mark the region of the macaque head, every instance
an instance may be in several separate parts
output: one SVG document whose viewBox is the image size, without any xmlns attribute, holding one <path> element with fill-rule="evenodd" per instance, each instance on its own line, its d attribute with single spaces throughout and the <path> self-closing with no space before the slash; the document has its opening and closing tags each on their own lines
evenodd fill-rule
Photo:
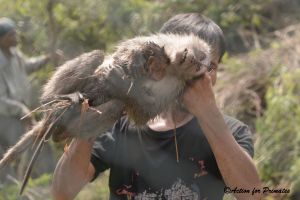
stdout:
<svg viewBox="0 0 300 200">
<path fill-rule="evenodd" d="M 175 15 L 166 22 L 165 22 L 160 30 L 161 33 L 166 33 L 187 34 L 193 34 L 197 36 L 209 44 L 211 48 L 211 61 L 209 69 L 213 85 L 215 84 L 217 77 L 217 68 L 226 50 L 225 38 L 222 30 L 214 21 L 209 18 L 205 16 L 195 12 L 196 13 L 184 13 Z"/>
</svg>

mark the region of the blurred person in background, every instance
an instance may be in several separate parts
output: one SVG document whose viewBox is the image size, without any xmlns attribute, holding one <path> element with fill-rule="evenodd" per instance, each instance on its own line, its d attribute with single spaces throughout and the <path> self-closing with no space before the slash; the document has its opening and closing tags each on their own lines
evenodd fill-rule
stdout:
<svg viewBox="0 0 300 200">
<path fill-rule="evenodd" d="M 0 18 L 0 155 L 3 155 L 9 146 L 13 145 L 17 140 L 34 122 L 34 118 L 31 116 L 23 120 L 19 120 L 25 115 L 29 114 L 31 104 L 32 96 L 30 84 L 27 75 L 34 71 L 39 69 L 47 63 L 50 59 L 50 55 L 44 55 L 32 58 L 26 58 L 16 47 L 18 43 L 17 37 L 16 26 L 14 21 L 8 18 Z"/>
</svg>

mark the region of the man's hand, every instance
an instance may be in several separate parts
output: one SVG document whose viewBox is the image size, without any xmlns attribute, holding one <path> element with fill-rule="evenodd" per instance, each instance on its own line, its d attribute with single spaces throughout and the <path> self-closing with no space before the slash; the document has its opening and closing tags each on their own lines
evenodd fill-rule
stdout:
<svg viewBox="0 0 300 200">
<path fill-rule="evenodd" d="M 212 81 L 208 72 L 205 72 L 205 74 L 197 80 L 194 81 L 187 87 L 183 97 L 183 102 L 187 110 L 196 117 L 210 145 L 216 159 L 217 164 L 226 186 L 233 188 L 235 187 L 248 189 L 259 188 L 261 187 L 257 171 L 253 162 L 249 155 L 245 151 L 236 141 L 233 136 L 232 133 L 227 126 L 221 113 L 216 104 L 215 98 L 212 87 Z M 260 199 L 260 194 L 253 195 L 249 194 L 235 194 L 235 197 L 240 200 L 256 199 Z M 243 171 L 239 170 L 243 168 Z"/>
<path fill-rule="evenodd" d="M 209 72 L 205 72 L 202 76 L 192 82 L 191 81 L 185 90 L 183 97 L 183 102 L 186 108 L 189 112 L 195 116 L 202 118 L 202 114 L 203 115 L 209 111 L 212 111 L 216 109 L 217 109 L 216 102 L 212 86 L 212 81 Z"/>
<path fill-rule="evenodd" d="M 50 61 L 55 61 L 56 63 L 57 64 L 61 62 L 62 61 L 66 60 L 66 58 L 63 51 L 59 49 L 57 50 L 53 51 L 55 52 L 48 53 L 44 55 L 44 63 L 42 64 L 45 64 L 49 62 Z"/>
</svg>

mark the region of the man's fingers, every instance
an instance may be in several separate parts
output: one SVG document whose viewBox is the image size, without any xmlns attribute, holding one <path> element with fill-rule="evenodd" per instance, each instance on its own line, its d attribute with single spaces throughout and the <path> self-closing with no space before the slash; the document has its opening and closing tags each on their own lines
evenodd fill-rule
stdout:
<svg viewBox="0 0 300 200">
<path fill-rule="evenodd" d="M 194 78 L 192 79 L 198 79 L 203 77 L 205 73 L 208 73 L 209 72 L 207 68 L 208 67 L 200 66 L 200 68 L 195 74 Z"/>
<path fill-rule="evenodd" d="M 206 71 L 204 75 L 204 79 L 205 79 L 210 82 L 211 82 L 211 79 L 210 72 Z"/>
<path fill-rule="evenodd" d="M 197 84 L 199 83 L 197 82 L 202 82 L 200 83 L 199 84 L 203 84 L 205 83 L 209 84 L 213 83 L 211 81 L 210 73 L 206 70 L 203 74 L 200 75 L 195 77 L 191 80 L 187 82 L 187 85 L 190 86 L 196 84 Z"/>
</svg>

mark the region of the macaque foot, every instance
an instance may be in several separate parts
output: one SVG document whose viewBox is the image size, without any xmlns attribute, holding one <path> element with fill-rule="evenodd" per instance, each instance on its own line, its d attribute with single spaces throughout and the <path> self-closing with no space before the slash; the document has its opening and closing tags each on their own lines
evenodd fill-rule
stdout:
<svg viewBox="0 0 300 200">
<path fill-rule="evenodd" d="M 83 102 L 84 100 L 85 99 L 83 94 L 79 92 L 77 92 L 73 93 L 64 95 L 60 95 L 56 96 L 57 99 L 62 100 L 67 100 L 73 103 L 74 104 L 78 104 Z"/>
<path fill-rule="evenodd" d="M 85 99 L 83 94 L 79 92 L 76 92 L 74 93 L 62 95 L 55 95 L 54 97 L 50 98 L 47 99 L 42 101 L 43 104 L 46 104 L 50 102 L 55 102 L 53 103 L 60 101 L 68 101 L 73 104 L 79 104 L 83 102 L 84 100 Z"/>
</svg>

